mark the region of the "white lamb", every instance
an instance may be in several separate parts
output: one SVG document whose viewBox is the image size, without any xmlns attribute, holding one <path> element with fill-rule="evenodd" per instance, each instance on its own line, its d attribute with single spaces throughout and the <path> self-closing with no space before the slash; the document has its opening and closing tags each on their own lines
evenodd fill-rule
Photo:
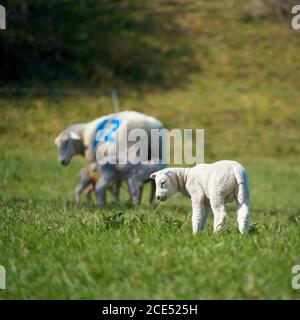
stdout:
<svg viewBox="0 0 300 320">
<path fill-rule="evenodd" d="M 152 174 L 150 178 L 155 179 L 156 185 L 156 198 L 162 201 L 166 200 L 179 191 L 180 192 L 191 197 L 192 203 L 192 217 L 193 233 L 203 230 L 207 218 L 209 206 L 211 207 L 214 217 L 214 232 L 221 231 L 226 225 L 228 217 L 225 208 L 226 203 L 235 200 L 237 204 L 237 219 L 240 233 L 244 234 L 248 232 L 250 227 L 250 216 L 249 205 L 250 197 L 247 172 L 242 165 L 234 161 L 224 160 L 209 164 L 199 164 L 192 168 L 169 168 L 158 171 Z"/>
</svg>

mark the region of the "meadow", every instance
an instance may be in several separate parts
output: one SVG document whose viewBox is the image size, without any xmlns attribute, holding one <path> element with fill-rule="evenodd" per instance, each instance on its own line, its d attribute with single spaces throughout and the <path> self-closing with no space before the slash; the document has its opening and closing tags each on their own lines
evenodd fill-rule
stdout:
<svg viewBox="0 0 300 320">
<path fill-rule="evenodd" d="M 300 264 L 300 216 L 299 193 L 300 170 L 299 161 L 300 152 L 299 63 L 299 36 L 273 18 L 253 20 L 246 19 L 243 12 L 235 6 L 236 1 L 227 1 L 226 7 L 204 4 L 187 13 L 182 23 L 190 34 L 195 60 L 201 67 L 191 73 L 189 78 L 170 87 L 141 85 L 137 88 L 121 84 L 118 89 L 121 109 L 137 110 L 157 117 L 169 128 L 205 128 L 205 162 L 211 162 L 222 159 L 238 160 L 247 168 L 250 177 L 252 228 L 249 235 L 241 236 L 238 232 L 233 204 L 228 206 L 229 226 L 225 232 L 213 235 L 211 215 L 204 232 L 194 237 L 191 232 L 191 201 L 180 195 L 158 207 L 158 201 L 151 205 L 147 203 L 149 188 L 145 189 L 142 206 L 136 207 L 129 203 L 125 184 L 122 190 L 122 205 L 109 204 L 103 208 L 84 202 L 77 207 L 74 202 L 73 191 L 79 179 L 79 171 L 86 163 L 83 158 L 76 157 L 67 168 L 59 165 L 54 144 L 54 137 L 70 123 L 89 121 L 98 116 L 112 112 L 110 91 L 62 95 L 25 94 L 20 96 L 2 95 L 0 101 L 0 264 L 6 268 L 6 290 L 0 290 L 0 299 L 256 299 L 300 299 L 300 290 L 294 290 L 291 285 L 293 265 Z"/>
</svg>

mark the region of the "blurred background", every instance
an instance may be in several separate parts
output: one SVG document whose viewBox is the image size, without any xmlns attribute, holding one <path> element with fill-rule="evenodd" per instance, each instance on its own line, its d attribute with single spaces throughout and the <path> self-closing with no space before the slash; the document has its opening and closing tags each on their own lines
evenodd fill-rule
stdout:
<svg viewBox="0 0 300 320">
<path fill-rule="evenodd" d="M 207 135 L 206 153 L 208 157 L 240 156 L 245 154 L 249 157 L 282 157 L 299 155 L 298 133 L 299 123 L 298 98 L 300 65 L 299 44 L 299 33 L 291 28 L 291 6 L 295 1 L 280 0 L 218 1 L 136 1 L 130 0 L 118 1 L 94 0 L 70 1 L 10 0 L 3 2 L 7 16 L 7 29 L 0 32 L 0 43 L 1 69 L 0 73 L 1 115 L 0 130 L 2 142 L 9 136 L 15 134 L 32 143 L 55 136 L 57 132 L 73 121 L 86 121 L 112 110 L 110 95 L 113 89 L 117 90 L 120 98 L 121 109 L 136 109 L 159 117 L 168 127 L 205 128 Z"/>
</svg>

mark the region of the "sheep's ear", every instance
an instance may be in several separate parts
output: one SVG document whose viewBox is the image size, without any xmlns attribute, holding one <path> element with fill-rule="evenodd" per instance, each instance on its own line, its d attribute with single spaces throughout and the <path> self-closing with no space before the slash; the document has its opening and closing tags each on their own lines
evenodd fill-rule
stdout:
<svg viewBox="0 0 300 320">
<path fill-rule="evenodd" d="M 59 137 L 56 137 L 54 141 L 54 143 L 57 147 L 59 142 Z"/>
<path fill-rule="evenodd" d="M 150 179 L 155 180 L 155 178 L 157 174 L 156 172 L 154 174 L 153 172 L 150 176 Z"/>
<path fill-rule="evenodd" d="M 79 134 L 74 131 L 70 131 L 70 136 L 72 140 L 81 140 L 81 138 Z"/>
</svg>

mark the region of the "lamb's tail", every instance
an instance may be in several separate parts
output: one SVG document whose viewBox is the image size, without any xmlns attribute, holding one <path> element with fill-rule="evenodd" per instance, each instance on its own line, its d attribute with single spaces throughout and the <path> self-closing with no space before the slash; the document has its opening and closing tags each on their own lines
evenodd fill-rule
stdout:
<svg viewBox="0 0 300 320">
<path fill-rule="evenodd" d="M 237 194 L 237 199 L 238 203 L 242 204 L 243 203 L 249 204 L 250 196 L 249 187 L 248 176 L 247 172 L 241 165 L 234 167 L 234 174 L 238 185 Z"/>
</svg>

